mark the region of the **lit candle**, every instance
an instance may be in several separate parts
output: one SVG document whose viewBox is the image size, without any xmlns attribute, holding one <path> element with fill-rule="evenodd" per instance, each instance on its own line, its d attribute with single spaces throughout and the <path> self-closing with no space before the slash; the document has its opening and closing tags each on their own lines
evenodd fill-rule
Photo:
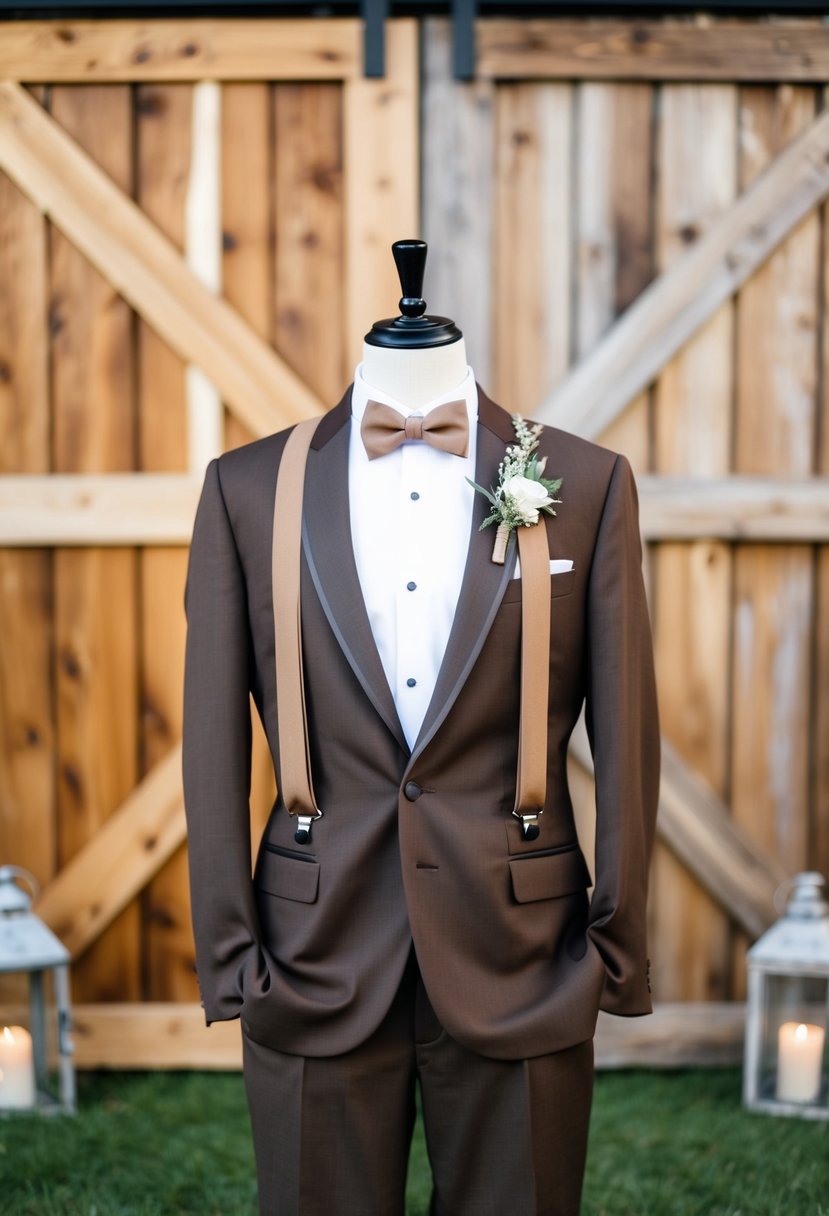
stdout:
<svg viewBox="0 0 829 1216">
<path fill-rule="evenodd" d="M 0 1108 L 6 1109 L 34 1107 L 36 1097 L 31 1034 L 22 1026 L 5 1026 L 0 1037 Z"/>
<path fill-rule="evenodd" d="M 825 1031 L 822 1027 L 801 1023 L 789 1022 L 781 1025 L 778 1037 L 778 1065 L 777 1098 L 781 1101 L 806 1103 L 815 1101 L 820 1094 Z"/>
</svg>

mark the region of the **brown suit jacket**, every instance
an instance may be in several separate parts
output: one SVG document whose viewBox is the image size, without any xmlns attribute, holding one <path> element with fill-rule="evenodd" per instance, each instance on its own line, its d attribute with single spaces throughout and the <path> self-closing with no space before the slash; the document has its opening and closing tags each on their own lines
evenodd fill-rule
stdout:
<svg viewBox="0 0 829 1216">
<path fill-rule="evenodd" d="M 362 1042 L 379 1024 L 399 983 L 412 940 L 433 1006 L 449 1033 L 471 1049 L 496 1058 L 524 1058 L 560 1049 L 592 1037 L 599 1008 L 628 1016 L 650 1013 L 645 917 L 648 868 L 658 801 L 659 735 L 650 628 L 643 586 L 636 486 L 626 458 L 555 428 L 545 428 L 540 446 L 550 476 L 563 476 L 557 515 L 543 517 L 552 557 L 573 558 L 573 571 L 551 575 L 552 618 L 547 799 L 538 840 L 525 842 L 513 811 L 518 737 L 521 581 L 512 578 L 516 549 L 513 536 L 504 567 L 491 562 L 493 530 L 478 531 L 488 503 L 477 494 L 470 548 L 456 615 L 432 701 L 412 752 L 406 744 L 367 618 L 350 542 L 348 492 L 349 389 L 317 429 L 306 471 L 302 573 L 302 623 L 309 733 L 317 800 L 324 813 L 307 848 L 294 843 L 294 824 L 277 798 L 265 828 L 251 877 L 249 805 L 252 691 L 279 777 L 271 570 L 272 515 L 276 475 L 288 430 L 227 453 L 209 464 L 195 523 L 185 597 L 188 622 L 185 681 L 184 782 L 196 963 L 207 1023 L 240 1016 L 249 1036 L 281 1051 L 321 1056 L 343 1052 Z M 565 769 L 568 740 L 584 701 L 596 768 L 597 842 L 594 892 L 576 834 Z M 515 440 L 511 417 L 479 389 L 477 482 L 492 486 L 506 445 Z"/>
</svg>

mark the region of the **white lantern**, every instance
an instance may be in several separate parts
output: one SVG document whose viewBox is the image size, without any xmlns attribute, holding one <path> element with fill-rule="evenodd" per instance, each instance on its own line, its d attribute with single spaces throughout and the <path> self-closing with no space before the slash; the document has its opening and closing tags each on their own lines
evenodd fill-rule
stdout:
<svg viewBox="0 0 829 1216">
<path fill-rule="evenodd" d="M 810 872 L 797 874 L 784 916 L 748 950 L 748 993 L 744 1069 L 744 1105 L 750 1109 L 814 1119 L 829 1119 L 829 908 L 825 896 L 825 880 L 820 873 Z"/>
<path fill-rule="evenodd" d="M 70 1039 L 71 1021 L 68 968 L 70 953 L 45 924 L 31 912 L 32 900 L 37 893 L 37 880 L 27 871 L 15 866 L 0 866 L 0 973 L 24 973 L 28 975 L 29 991 L 28 1026 L 9 1023 L 0 1007 L 0 1116 L 19 1111 L 36 1111 L 43 1114 L 74 1113 L 76 1108 L 75 1079 L 72 1057 L 74 1046 Z M 54 1005 L 59 1083 L 59 1091 L 56 1095 L 50 1086 L 47 1056 L 49 1017 L 45 1001 L 44 978 L 49 971 L 53 975 Z M 24 879 L 31 888 L 31 897 L 16 883 L 18 878 Z"/>
</svg>

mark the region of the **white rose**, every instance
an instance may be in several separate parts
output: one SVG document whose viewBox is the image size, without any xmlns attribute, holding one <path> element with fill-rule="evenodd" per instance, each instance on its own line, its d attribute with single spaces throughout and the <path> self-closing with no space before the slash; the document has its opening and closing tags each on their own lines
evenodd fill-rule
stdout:
<svg viewBox="0 0 829 1216">
<path fill-rule="evenodd" d="M 514 475 L 505 481 L 503 489 L 505 498 L 509 499 L 511 504 L 520 516 L 524 524 L 530 525 L 538 522 L 540 510 L 554 501 L 539 482 L 521 475 Z"/>
</svg>

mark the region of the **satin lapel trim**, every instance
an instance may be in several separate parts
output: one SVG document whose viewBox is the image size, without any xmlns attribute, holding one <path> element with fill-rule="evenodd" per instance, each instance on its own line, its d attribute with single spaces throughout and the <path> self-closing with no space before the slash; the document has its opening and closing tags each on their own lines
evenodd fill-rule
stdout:
<svg viewBox="0 0 829 1216">
<path fill-rule="evenodd" d="M 318 450 L 310 449 L 307 463 L 304 500 L 303 549 L 312 579 L 328 622 L 346 658 L 369 699 L 403 749 L 409 750 L 370 625 L 356 567 L 351 536 L 348 484 L 348 454 L 350 427 L 344 424 Z"/>
<path fill-rule="evenodd" d="M 504 566 L 491 562 L 495 533 L 494 524 L 480 532 L 480 526 L 490 509 L 489 501 L 476 491 L 470 541 L 464 575 L 452 627 L 432 698 L 413 748 L 409 764 L 419 756 L 445 720 L 481 651 L 514 568 L 517 549 L 515 534 L 510 535 Z M 497 481 L 498 466 L 506 451 L 504 437 L 491 431 L 481 417 L 489 417 L 479 388 L 479 414 L 475 481 L 488 488 Z"/>
</svg>

